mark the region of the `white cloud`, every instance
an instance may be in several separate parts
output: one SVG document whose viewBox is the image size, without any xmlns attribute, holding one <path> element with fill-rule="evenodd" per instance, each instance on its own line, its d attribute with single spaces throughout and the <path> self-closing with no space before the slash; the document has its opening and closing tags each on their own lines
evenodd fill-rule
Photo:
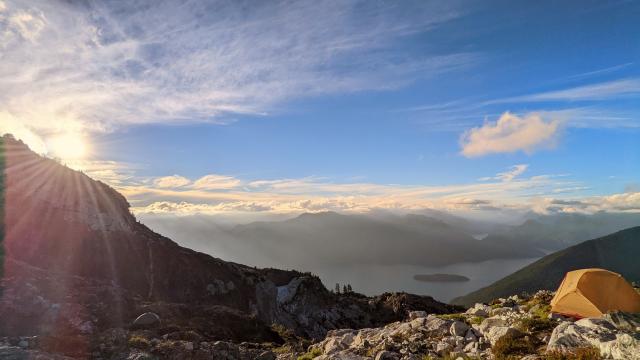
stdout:
<svg viewBox="0 0 640 360">
<path fill-rule="evenodd" d="M 193 188 L 197 189 L 210 190 L 214 190 L 231 189 L 237 187 L 241 185 L 241 181 L 233 177 L 213 174 L 211 174 L 200 178 L 193 183 Z"/>
<path fill-rule="evenodd" d="M 539 213 L 581 213 L 592 214 L 598 212 L 640 212 L 640 192 L 632 192 L 628 193 L 622 193 L 589 197 L 561 199 L 550 197 L 545 197 L 533 199 L 531 209 Z"/>
<path fill-rule="evenodd" d="M 0 107 L 12 116 L 11 121 L 38 134 L 71 130 L 78 132 L 108 131 L 133 124 L 198 121 L 226 123 L 233 114 L 264 114 L 272 111 L 285 101 L 302 96 L 397 88 L 414 80 L 473 65 L 478 55 L 466 53 L 435 54 L 415 53 L 398 39 L 411 34 L 427 31 L 459 16 L 462 7 L 458 3 L 422 2 L 415 5 L 350 1 L 332 2 L 300 1 L 257 2 L 245 7 L 237 2 L 208 1 L 186 2 L 140 0 L 131 2 L 90 2 L 78 4 L 66 2 L 7 2 L 0 14 L 0 37 L 2 64 L 0 71 Z"/>
<path fill-rule="evenodd" d="M 176 188 L 185 186 L 190 184 L 191 182 L 189 179 L 182 176 L 176 175 L 167 176 L 154 179 L 154 185 L 159 188 Z"/>
<path fill-rule="evenodd" d="M 509 171 L 504 172 L 496 174 L 496 178 L 502 181 L 511 181 L 526 171 L 528 167 L 528 164 L 519 164 L 511 167 Z"/>
<path fill-rule="evenodd" d="M 528 164 L 518 164 L 510 167 L 507 171 L 496 174 L 496 176 L 492 177 L 484 177 L 479 179 L 480 181 L 499 180 L 505 182 L 511 181 L 526 171 L 528 167 Z"/>
<path fill-rule="evenodd" d="M 614 99 L 626 96 L 636 96 L 640 95 L 640 79 L 636 78 L 629 78 L 575 87 L 566 89 L 533 94 L 513 97 L 489 101 L 485 104 L 513 103 L 518 102 L 535 102 L 558 101 L 584 101 Z"/>
<path fill-rule="evenodd" d="M 416 211 L 427 208 L 457 211 L 499 211 L 503 209 L 526 209 L 528 199 L 544 196 L 553 196 L 555 189 L 582 186 L 579 182 L 552 175 L 523 178 L 524 166 L 519 165 L 489 182 L 438 186 L 378 184 L 370 183 L 335 183 L 322 178 L 312 177 L 297 179 L 265 180 L 247 181 L 228 176 L 215 175 L 214 186 L 198 188 L 195 184 L 179 188 L 163 188 L 148 186 L 154 182 L 139 181 L 135 184 L 118 186 L 119 190 L 132 202 L 136 213 L 173 213 L 184 215 L 194 214 L 235 213 L 245 214 L 253 212 L 283 214 L 331 210 L 353 212 L 365 212 L 377 209 L 387 209 L 397 211 Z M 221 187 L 220 181 L 229 183 Z M 512 181 L 519 175 L 518 181 Z"/>
<path fill-rule="evenodd" d="M 39 135 L 38 135 L 28 126 L 14 118 L 12 115 L 5 111 L 0 111 L 0 135 L 11 134 L 15 137 L 25 142 L 35 152 L 39 154 L 47 154 L 47 149 L 46 144 Z"/>
<path fill-rule="evenodd" d="M 527 114 L 522 117 L 506 112 L 494 123 L 486 122 L 483 126 L 473 128 L 465 132 L 461 137 L 462 154 L 467 157 L 477 157 L 495 153 L 510 153 L 518 151 L 523 151 L 530 153 L 540 148 L 553 146 L 559 130 L 559 122 L 555 120 L 546 121 L 539 115 L 535 113 Z"/>
</svg>

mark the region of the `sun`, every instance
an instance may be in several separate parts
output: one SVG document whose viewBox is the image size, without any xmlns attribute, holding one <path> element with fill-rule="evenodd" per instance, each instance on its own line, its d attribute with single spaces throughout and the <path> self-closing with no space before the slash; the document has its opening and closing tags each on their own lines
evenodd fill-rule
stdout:
<svg viewBox="0 0 640 360">
<path fill-rule="evenodd" d="M 80 134 L 70 133 L 55 136 L 48 141 L 48 147 L 51 154 L 56 157 L 62 160 L 77 160 L 85 158 L 87 156 L 88 148 L 86 141 Z"/>
</svg>

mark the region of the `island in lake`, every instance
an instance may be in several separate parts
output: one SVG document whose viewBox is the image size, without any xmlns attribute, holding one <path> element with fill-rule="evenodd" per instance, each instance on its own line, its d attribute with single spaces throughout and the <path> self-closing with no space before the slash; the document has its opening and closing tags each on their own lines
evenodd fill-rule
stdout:
<svg viewBox="0 0 640 360">
<path fill-rule="evenodd" d="M 413 276 L 414 280 L 425 282 L 462 282 L 471 281 L 468 277 L 460 275 L 450 274 L 443 274 L 437 273 L 435 274 L 418 274 Z"/>
</svg>

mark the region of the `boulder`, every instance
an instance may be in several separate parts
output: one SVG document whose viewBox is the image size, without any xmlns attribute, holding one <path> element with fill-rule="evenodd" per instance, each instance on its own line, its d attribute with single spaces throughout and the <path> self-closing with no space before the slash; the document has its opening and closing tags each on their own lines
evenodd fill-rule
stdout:
<svg viewBox="0 0 640 360">
<path fill-rule="evenodd" d="M 640 314 L 633 314 L 622 312 L 613 312 L 613 313 L 604 314 L 603 318 L 615 326 L 616 329 L 632 332 L 640 332 Z"/>
<path fill-rule="evenodd" d="M 425 318 L 428 316 L 427 312 L 423 311 L 410 311 L 409 314 L 409 319 L 411 320 L 419 318 Z"/>
<path fill-rule="evenodd" d="M 395 353 L 388 351 L 381 351 L 377 353 L 375 357 L 375 360 L 395 360 L 399 359 L 399 355 L 396 353 Z"/>
<path fill-rule="evenodd" d="M 424 325 L 424 326 L 428 332 L 432 335 L 438 335 L 443 336 L 449 333 L 449 329 L 451 325 L 452 321 L 442 319 L 435 316 L 428 316 Z"/>
<path fill-rule="evenodd" d="M 465 342 L 470 343 L 476 342 L 478 341 L 478 337 L 474 329 L 470 328 L 471 329 L 468 329 L 464 336 Z"/>
<path fill-rule="evenodd" d="M 148 312 L 144 313 L 139 316 L 134 320 L 133 325 L 137 327 L 150 327 L 159 323 L 160 321 L 160 317 L 156 314 L 152 312 Z"/>
<path fill-rule="evenodd" d="M 477 303 L 473 306 L 473 307 L 467 310 L 466 313 L 467 314 L 475 316 L 479 316 L 484 317 L 488 316 L 491 310 L 491 307 L 483 304 Z"/>
<path fill-rule="evenodd" d="M 496 326 L 490 328 L 485 334 L 484 332 L 484 337 L 489 341 L 492 346 L 501 338 L 505 336 L 518 336 L 521 332 L 515 328 L 506 326 Z"/>
<path fill-rule="evenodd" d="M 477 330 L 482 334 L 484 334 L 488 333 L 491 328 L 494 327 L 501 326 L 499 327 L 507 326 L 508 322 L 504 319 L 500 317 L 491 317 L 483 320 L 479 326 L 477 326 Z"/>
<path fill-rule="evenodd" d="M 456 336 L 465 336 L 467 331 L 469 330 L 469 325 L 461 321 L 454 321 L 451 325 L 449 331 L 451 335 Z"/>
<path fill-rule="evenodd" d="M 553 330 L 551 337 L 547 346 L 547 350 L 557 350 L 566 352 L 578 347 L 592 346 L 599 350 L 603 357 L 611 359 L 619 359 L 640 360 L 640 336 L 637 332 L 629 333 L 616 329 L 614 325 L 604 319 L 595 319 L 590 318 L 577 321 L 575 323 L 567 322 L 563 322 Z"/>
</svg>

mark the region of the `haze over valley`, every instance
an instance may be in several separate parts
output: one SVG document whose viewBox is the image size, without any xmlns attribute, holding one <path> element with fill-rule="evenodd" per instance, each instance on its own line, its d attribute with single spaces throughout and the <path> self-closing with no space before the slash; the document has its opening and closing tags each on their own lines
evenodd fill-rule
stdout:
<svg viewBox="0 0 640 360">
<path fill-rule="evenodd" d="M 285 220 L 252 222 L 248 224 L 217 223 L 209 216 L 174 217 L 160 216 L 142 216 L 142 222 L 188 247 L 231 261 L 263 267 L 270 267 L 308 271 L 318 275 L 329 289 L 336 283 L 353 285 L 354 290 L 372 295 L 388 291 L 405 291 L 433 296 L 439 300 L 446 301 L 488 285 L 551 252 L 560 250 L 588 239 L 600 237 L 626 228 L 640 225 L 640 214 L 616 214 L 604 213 L 591 215 L 571 214 L 543 215 L 529 214 L 522 224 L 512 225 L 467 219 L 442 212 L 429 211 L 426 215 L 407 214 L 402 216 L 386 212 L 357 215 L 340 214 L 333 212 L 307 213 Z M 414 275 L 425 273 L 459 274 L 470 278 L 470 282 L 437 284 L 415 281 Z M 492 231 L 483 240 L 477 240 L 472 236 L 483 231 Z"/>
</svg>

